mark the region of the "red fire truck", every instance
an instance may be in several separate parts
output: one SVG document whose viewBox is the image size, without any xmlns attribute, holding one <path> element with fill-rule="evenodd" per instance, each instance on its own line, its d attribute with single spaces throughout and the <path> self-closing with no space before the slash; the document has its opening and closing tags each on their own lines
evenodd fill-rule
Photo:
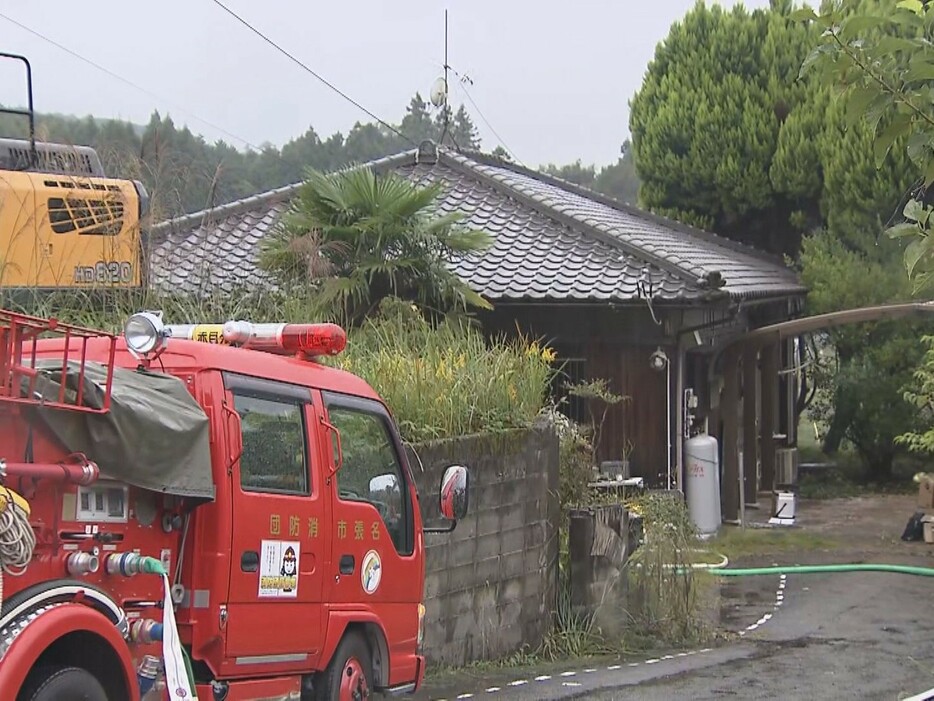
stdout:
<svg viewBox="0 0 934 701">
<path fill-rule="evenodd" d="M 467 511 L 469 475 L 464 465 L 450 465 L 442 476 L 438 500 L 442 527 L 423 528 L 417 493 L 399 434 L 384 403 L 364 380 L 319 361 L 346 348 L 345 331 L 333 324 L 254 324 L 238 321 L 202 326 L 165 326 L 159 313 L 145 312 L 130 317 L 122 336 L 0 311 L 0 680 L 2 701 L 102 701 L 294 699 L 365 700 L 375 693 L 404 695 L 417 689 L 424 677 L 423 638 L 424 532 L 450 532 Z"/>
</svg>

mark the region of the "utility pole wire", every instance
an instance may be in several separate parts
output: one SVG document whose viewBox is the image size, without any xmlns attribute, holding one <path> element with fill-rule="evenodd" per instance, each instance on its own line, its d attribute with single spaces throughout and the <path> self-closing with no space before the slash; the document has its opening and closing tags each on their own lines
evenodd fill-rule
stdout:
<svg viewBox="0 0 934 701">
<path fill-rule="evenodd" d="M 53 45 L 61 50 L 118 80 L 167 105 L 173 106 L 182 113 L 214 129 L 232 139 L 258 152 L 260 149 L 247 140 L 234 134 L 211 122 L 200 117 L 196 114 L 182 108 L 171 101 L 146 89 L 74 51 L 54 40 L 0 12 L 1 18 L 44 41 Z"/>
<path fill-rule="evenodd" d="M 417 146 L 415 142 L 400 131 L 382 119 L 328 81 L 308 66 L 249 23 L 220 0 L 211 0 L 217 5 L 250 30 L 303 69 L 339 95 L 398 136 L 412 145 Z"/>
<path fill-rule="evenodd" d="M 507 152 L 513 159 L 518 164 L 525 167 L 522 162 L 508 146 L 484 115 L 467 90 L 465 84 L 466 80 L 472 82 L 468 75 L 461 76 L 455 70 L 454 72 L 462 79 L 457 83 L 479 116 Z"/>
</svg>

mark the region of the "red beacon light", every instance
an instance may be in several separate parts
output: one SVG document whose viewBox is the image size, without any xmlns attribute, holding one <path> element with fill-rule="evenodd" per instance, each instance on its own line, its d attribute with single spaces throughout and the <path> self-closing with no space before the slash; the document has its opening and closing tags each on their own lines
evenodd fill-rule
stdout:
<svg viewBox="0 0 934 701">
<path fill-rule="evenodd" d="M 228 321 L 223 326 L 222 335 L 226 343 L 244 348 L 277 353 L 309 357 L 338 355 L 346 348 L 347 336 L 343 328 L 333 323 L 296 324 L 270 323 L 255 324 L 247 321 Z"/>
</svg>

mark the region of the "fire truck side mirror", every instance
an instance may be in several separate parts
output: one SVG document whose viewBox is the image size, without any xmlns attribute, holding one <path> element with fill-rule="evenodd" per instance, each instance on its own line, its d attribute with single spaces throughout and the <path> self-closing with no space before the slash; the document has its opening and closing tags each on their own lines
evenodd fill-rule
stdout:
<svg viewBox="0 0 934 701">
<path fill-rule="evenodd" d="M 456 521 L 466 516 L 468 508 L 469 474 L 468 469 L 461 465 L 451 465 L 445 471 L 441 481 L 440 490 L 440 513 L 447 520 Z"/>
</svg>

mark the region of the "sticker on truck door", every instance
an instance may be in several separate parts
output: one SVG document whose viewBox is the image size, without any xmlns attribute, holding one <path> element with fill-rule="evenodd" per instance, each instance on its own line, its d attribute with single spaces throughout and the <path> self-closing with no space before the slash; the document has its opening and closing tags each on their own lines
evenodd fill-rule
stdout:
<svg viewBox="0 0 934 701">
<path fill-rule="evenodd" d="M 364 591 L 368 594 L 373 594 L 377 589 L 380 583 L 382 570 L 381 569 L 381 563 L 379 555 L 375 550 L 368 551 L 362 560 L 361 575 L 362 584 Z"/>
<path fill-rule="evenodd" d="M 258 596 L 269 598 L 297 598 L 300 543 L 296 542 L 263 540 L 260 561 L 260 571 Z"/>
</svg>

